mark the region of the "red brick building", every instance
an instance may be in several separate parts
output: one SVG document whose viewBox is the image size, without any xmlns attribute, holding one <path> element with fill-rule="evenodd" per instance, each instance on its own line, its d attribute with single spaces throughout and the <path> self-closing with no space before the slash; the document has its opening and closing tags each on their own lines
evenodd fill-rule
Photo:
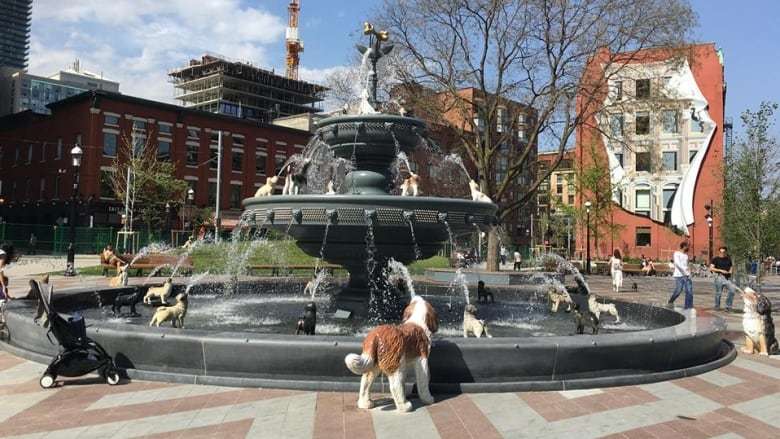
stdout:
<svg viewBox="0 0 780 439">
<path fill-rule="evenodd" d="M 311 136 L 308 132 L 280 126 L 269 125 L 104 91 L 91 91 L 51 104 L 52 114 L 46 116 L 24 112 L 0 118 L 0 215 L 8 222 L 35 224 L 53 224 L 57 219 L 68 216 L 74 173 L 69 152 L 76 143 L 84 149 L 78 198 L 78 225 L 120 225 L 123 203 L 115 198 L 106 178 L 122 138 L 129 138 L 132 133 L 149 139 L 158 149 L 158 157 L 174 162 L 177 177 L 186 180 L 195 191 L 194 204 L 199 207 L 215 206 L 217 184 L 216 156 L 218 131 L 222 132 L 223 151 L 222 164 L 221 208 L 225 210 L 223 226 L 229 227 L 240 211 L 240 201 L 249 196 L 294 153 L 300 152 Z"/>
<path fill-rule="evenodd" d="M 721 175 L 724 153 L 724 111 L 726 90 L 722 57 L 713 43 L 695 45 L 680 52 L 662 48 L 647 49 L 638 53 L 625 54 L 627 66 L 609 79 L 608 90 L 601 90 L 605 111 L 585 122 L 587 126 L 577 131 L 576 159 L 579 167 L 594 163 L 609 164 L 610 177 L 613 187 L 611 212 L 607 216 L 608 223 L 620 226 L 617 231 L 602 236 L 597 244 L 591 239 L 593 257 L 606 257 L 615 248 L 632 257 L 647 256 L 657 260 L 668 260 L 681 241 L 688 240 L 691 246 L 691 256 L 706 261 L 709 251 L 708 207 L 721 205 L 724 185 Z M 603 62 L 609 53 L 596 54 L 586 75 L 604 75 Z M 720 244 L 721 218 L 715 213 L 712 220 L 713 247 Z M 577 204 L 580 209 L 593 194 L 578 194 Z M 576 241 L 578 250 L 584 256 L 585 238 Z"/>
</svg>

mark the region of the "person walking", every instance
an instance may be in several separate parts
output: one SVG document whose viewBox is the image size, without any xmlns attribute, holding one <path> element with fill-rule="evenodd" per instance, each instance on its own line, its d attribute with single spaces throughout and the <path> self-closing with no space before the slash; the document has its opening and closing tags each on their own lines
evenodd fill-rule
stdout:
<svg viewBox="0 0 780 439">
<path fill-rule="evenodd" d="M 30 255 L 34 255 L 36 254 L 37 242 L 37 238 L 35 234 L 31 233 L 29 240 L 29 253 Z"/>
<path fill-rule="evenodd" d="M 507 261 L 507 251 L 506 247 L 502 245 L 500 248 L 500 257 L 501 263 L 502 265 L 506 265 Z"/>
<path fill-rule="evenodd" d="M 520 254 L 519 250 L 515 250 L 513 255 L 514 257 L 514 263 L 513 270 L 516 271 L 520 270 L 522 261 L 521 252 Z"/>
<path fill-rule="evenodd" d="M 731 312 L 735 293 L 735 288 L 730 279 L 733 272 L 733 264 L 731 259 L 727 252 L 727 247 L 721 245 L 718 255 L 712 259 L 709 267 L 711 272 L 714 273 L 715 301 L 715 309 L 720 310 L 722 292 L 724 287 L 728 288 L 728 293 L 725 304 L 727 312 Z"/>
<path fill-rule="evenodd" d="M 684 289 L 685 293 L 684 309 L 689 309 L 693 307 L 693 293 L 690 269 L 688 265 L 688 258 L 689 244 L 686 242 L 682 242 L 679 247 L 679 250 L 674 252 L 672 262 L 674 271 L 673 276 L 675 280 L 675 287 L 667 305 L 672 306 L 677 298 Z"/>
<path fill-rule="evenodd" d="M 614 293 L 618 293 L 621 287 L 623 282 L 623 275 L 622 270 L 623 266 L 622 257 L 619 249 L 615 249 L 612 256 L 609 261 L 610 272 L 612 280 L 612 287 Z"/>
</svg>

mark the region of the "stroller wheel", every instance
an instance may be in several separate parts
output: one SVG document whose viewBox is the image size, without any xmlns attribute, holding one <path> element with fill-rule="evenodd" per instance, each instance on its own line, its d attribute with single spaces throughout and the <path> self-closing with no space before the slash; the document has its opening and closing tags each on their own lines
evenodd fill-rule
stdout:
<svg viewBox="0 0 780 439">
<path fill-rule="evenodd" d="M 119 384 L 120 380 L 120 377 L 118 372 L 113 368 L 108 368 L 105 372 L 104 376 L 106 380 L 107 384 L 111 385 L 111 386 Z"/>
<path fill-rule="evenodd" d="M 55 383 L 55 377 L 51 375 L 47 374 L 45 374 L 40 378 L 39 383 L 42 388 L 47 389 L 53 387 Z"/>
</svg>

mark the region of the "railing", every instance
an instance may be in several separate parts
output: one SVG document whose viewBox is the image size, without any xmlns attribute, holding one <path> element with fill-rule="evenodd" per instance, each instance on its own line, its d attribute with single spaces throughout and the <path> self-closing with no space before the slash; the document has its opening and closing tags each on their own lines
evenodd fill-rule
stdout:
<svg viewBox="0 0 780 439">
<path fill-rule="evenodd" d="M 0 242 L 7 242 L 13 244 L 17 251 L 22 254 L 45 253 L 61 254 L 66 253 L 70 240 L 70 226 L 0 223 Z M 112 227 L 76 227 L 75 240 L 76 253 L 97 253 L 108 244 L 115 244 L 117 233 L 120 229 Z M 152 242 L 167 241 L 171 238 L 159 230 L 139 230 L 139 247 L 145 246 Z M 33 234 L 36 238 L 34 245 L 30 241 Z"/>
</svg>

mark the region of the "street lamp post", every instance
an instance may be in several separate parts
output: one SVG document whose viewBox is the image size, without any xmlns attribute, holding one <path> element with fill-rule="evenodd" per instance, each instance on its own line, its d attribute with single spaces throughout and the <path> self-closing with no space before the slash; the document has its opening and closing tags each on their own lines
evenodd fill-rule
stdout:
<svg viewBox="0 0 780 439">
<path fill-rule="evenodd" d="M 188 210 L 188 222 L 190 227 L 193 231 L 190 236 L 194 235 L 194 225 L 192 224 L 193 210 L 193 204 L 194 200 L 195 192 L 193 188 L 189 188 L 187 192 L 187 202 L 189 207 Z"/>
<path fill-rule="evenodd" d="M 171 232 L 172 228 L 171 223 L 171 207 L 169 202 L 166 202 L 165 206 L 166 222 L 166 230 L 167 234 L 171 239 L 171 245 L 173 245 L 173 240 L 171 236 Z"/>
<path fill-rule="evenodd" d="M 73 191 L 71 201 L 69 223 L 70 221 L 69 245 L 67 251 L 67 258 L 66 269 L 64 273 L 65 276 L 76 276 L 75 265 L 75 250 L 76 222 L 76 200 L 78 193 L 80 169 L 83 151 L 78 144 L 70 151 L 72 159 L 72 165 L 74 173 Z"/>
<path fill-rule="evenodd" d="M 584 205 L 585 205 L 586 209 L 586 266 L 586 272 L 589 276 L 591 273 L 591 269 L 590 234 L 590 209 L 592 205 L 590 201 L 586 201 Z"/>
<path fill-rule="evenodd" d="M 712 204 L 712 200 L 711 203 L 705 206 L 707 213 L 705 216 L 708 228 L 708 258 L 711 262 L 713 255 L 713 227 Z"/>
</svg>

